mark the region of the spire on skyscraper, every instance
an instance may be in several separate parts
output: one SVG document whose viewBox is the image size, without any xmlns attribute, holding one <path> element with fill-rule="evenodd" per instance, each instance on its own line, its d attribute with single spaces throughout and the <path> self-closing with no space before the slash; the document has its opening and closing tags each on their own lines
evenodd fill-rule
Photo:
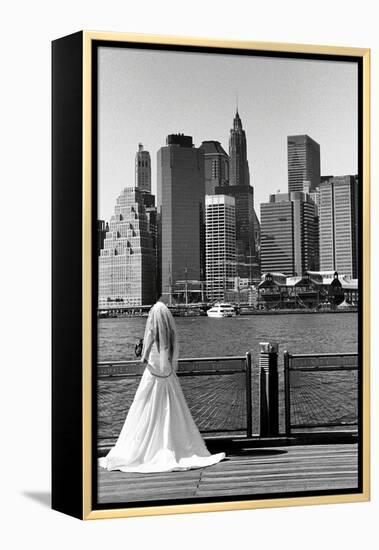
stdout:
<svg viewBox="0 0 379 550">
<path fill-rule="evenodd" d="M 249 170 L 247 158 L 247 147 L 245 131 L 243 129 L 241 119 L 237 108 L 233 123 L 233 127 L 230 131 L 229 149 L 230 165 L 230 178 L 229 180 L 231 185 L 249 185 L 250 181 L 249 176 Z"/>
<path fill-rule="evenodd" d="M 236 130 L 242 130 L 242 123 L 241 119 L 239 115 L 238 109 L 238 105 L 237 104 L 236 112 L 233 123 L 233 129 Z"/>
<path fill-rule="evenodd" d="M 216 195 L 221 194 L 232 196 L 235 198 L 236 236 L 236 268 L 238 277 L 248 278 L 250 282 L 259 274 L 259 261 L 257 256 L 258 248 L 255 241 L 254 220 L 254 193 L 253 188 L 250 184 L 250 179 L 249 166 L 247 158 L 247 143 L 246 136 L 238 110 L 238 103 L 233 122 L 233 126 L 230 131 L 229 148 L 229 184 L 221 186 L 215 188 Z"/>
</svg>

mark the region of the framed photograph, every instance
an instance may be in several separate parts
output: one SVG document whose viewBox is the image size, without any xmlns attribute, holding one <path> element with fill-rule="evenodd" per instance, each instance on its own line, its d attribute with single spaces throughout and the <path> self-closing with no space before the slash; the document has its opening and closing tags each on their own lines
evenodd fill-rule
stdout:
<svg viewBox="0 0 379 550">
<path fill-rule="evenodd" d="M 82 519 L 88 519 L 362 501 L 369 500 L 369 160 L 369 49 L 359 48 L 229 41 L 82 31 L 52 42 L 53 183 L 53 265 L 52 508 Z"/>
</svg>

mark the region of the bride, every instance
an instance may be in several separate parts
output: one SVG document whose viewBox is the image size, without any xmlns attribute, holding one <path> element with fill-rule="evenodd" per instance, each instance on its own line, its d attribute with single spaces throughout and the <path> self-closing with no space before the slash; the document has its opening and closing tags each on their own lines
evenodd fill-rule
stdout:
<svg viewBox="0 0 379 550">
<path fill-rule="evenodd" d="M 142 473 L 163 472 L 200 468 L 214 464 L 225 458 L 225 453 L 210 454 L 191 415 L 183 394 L 176 372 L 178 365 L 179 348 L 174 320 L 168 308 L 161 302 L 157 302 L 150 310 L 146 325 L 141 359 L 146 366 L 138 388 L 115 446 L 110 451 L 107 456 L 99 459 L 100 466 L 109 470 L 120 470 L 124 472 L 138 472 Z"/>
</svg>

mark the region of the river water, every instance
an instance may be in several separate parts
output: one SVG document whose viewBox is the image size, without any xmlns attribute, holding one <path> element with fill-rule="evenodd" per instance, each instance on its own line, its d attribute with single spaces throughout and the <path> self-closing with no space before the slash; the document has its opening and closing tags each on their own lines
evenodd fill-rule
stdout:
<svg viewBox="0 0 379 550">
<path fill-rule="evenodd" d="M 181 357 L 207 357 L 237 355 L 242 355 L 251 350 L 253 355 L 257 355 L 259 342 L 278 342 L 280 356 L 286 348 L 291 353 L 340 353 L 357 352 L 358 326 L 358 313 L 316 313 L 313 314 L 250 315 L 219 319 L 205 317 L 175 318 L 179 336 Z M 143 336 L 146 318 L 139 317 L 98 319 L 98 361 L 135 359 L 134 348 L 136 341 Z"/>
</svg>

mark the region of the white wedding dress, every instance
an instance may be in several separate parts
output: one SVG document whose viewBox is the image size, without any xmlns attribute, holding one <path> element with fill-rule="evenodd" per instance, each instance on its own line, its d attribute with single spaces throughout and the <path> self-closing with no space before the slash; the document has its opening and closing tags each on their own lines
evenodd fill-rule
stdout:
<svg viewBox="0 0 379 550">
<path fill-rule="evenodd" d="M 147 367 L 146 367 L 116 444 L 105 457 L 99 459 L 100 466 L 109 470 L 120 470 L 124 472 L 135 472 L 146 473 L 185 470 L 213 465 L 225 458 L 225 453 L 210 454 L 194 421 L 184 397 L 176 372 L 177 366 L 178 347 L 174 350 L 174 354 L 170 362 L 167 349 L 158 350 L 154 340 L 144 344 L 150 348 Z"/>
</svg>

